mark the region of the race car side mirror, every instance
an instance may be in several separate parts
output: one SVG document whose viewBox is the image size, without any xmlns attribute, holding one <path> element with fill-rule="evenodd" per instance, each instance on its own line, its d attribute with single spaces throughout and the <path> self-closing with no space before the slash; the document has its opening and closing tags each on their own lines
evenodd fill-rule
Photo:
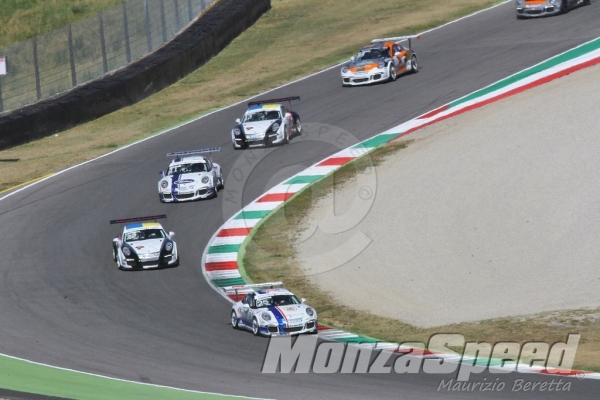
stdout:
<svg viewBox="0 0 600 400">
<path fill-rule="evenodd" d="M 305 297 L 304 299 L 303 297 L 301 300 L 301 304 L 302 302 L 304 304 L 306 301 Z"/>
<path fill-rule="evenodd" d="M 353 55 L 350 59 L 350 62 L 354 62 L 355 61 L 355 57 Z"/>
<path fill-rule="evenodd" d="M 175 234 L 175 232 L 171 232 L 170 230 L 169 235 L 171 237 L 173 237 Z"/>
<path fill-rule="evenodd" d="M 236 120 L 237 125 L 238 124 L 242 123 L 241 122 L 241 121 L 238 117 Z"/>
</svg>

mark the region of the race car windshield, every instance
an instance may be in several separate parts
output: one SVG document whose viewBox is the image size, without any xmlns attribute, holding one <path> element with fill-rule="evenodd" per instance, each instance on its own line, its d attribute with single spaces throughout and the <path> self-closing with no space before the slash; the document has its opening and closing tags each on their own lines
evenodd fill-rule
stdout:
<svg viewBox="0 0 600 400">
<path fill-rule="evenodd" d="M 143 240 L 154 239 L 158 239 L 165 238 L 165 232 L 161 229 L 141 229 L 143 230 L 138 230 L 125 233 L 124 242 L 131 242 Z"/>
<path fill-rule="evenodd" d="M 300 304 L 300 301 L 293 295 L 277 295 L 272 297 L 258 298 L 256 300 L 256 308 L 262 308 L 272 306 L 282 306 L 287 305 Z"/>
<path fill-rule="evenodd" d="M 169 167 L 166 175 L 169 176 L 177 174 L 194 173 L 207 172 L 207 163 L 190 163 L 188 164 L 182 164 L 174 166 Z"/>
<path fill-rule="evenodd" d="M 358 53 L 357 58 L 356 56 L 356 61 L 373 60 L 382 58 L 389 57 L 389 52 L 388 48 L 374 48 L 372 49 L 365 49 Z"/>
<path fill-rule="evenodd" d="M 280 112 L 275 110 L 271 111 L 260 111 L 245 115 L 243 121 L 244 123 L 249 122 L 254 122 L 281 119 Z"/>
</svg>

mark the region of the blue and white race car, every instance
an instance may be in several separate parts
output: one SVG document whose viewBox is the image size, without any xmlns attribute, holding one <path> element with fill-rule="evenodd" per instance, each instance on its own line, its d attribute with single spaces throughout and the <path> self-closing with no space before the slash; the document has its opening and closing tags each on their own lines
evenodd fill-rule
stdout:
<svg viewBox="0 0 600 400">
<path fill-rule="evenodd" d="M 301 134 L 302 128 L 299 115 L 293 111 L 279 103 L 287 101 L 291 109 L 291 100 L 300 100 L 300 96 L 292 97 L 249 102 L 249 107 L 242 119 L 236 119 L 237 125 L 232 129 L 231 134 L 232 145 L 235 150 L 251 147 L 268 147 L 272 145 L 288 143 L 292 136 Z"/>
<path fill-rule="evenodd" d="M 213 197 L 217 197 L 217 191 L 224 188 L 224 181 L 222 171 L 219 164 L 212 162 L 213 159 L 195 155 L 220 151 L 220 147 L 213 148 L 168 153 L 166 157 L 176 157 L 170 164 L 166 172 L 162 171 L 160 173 L 162 177 L 158 183 L 159 200 L 162 202 L 172 202 L 191 201 Z"/>
<path fill-rule="evenodd" d="M 159 222 L 146 222 L 166 218 L 166 215 L 159 215 L 115 220 L 111 220 L 109 224 L 126 224 L 121 234 L 112 240 L 113 254 L 113 259 L 116 263 L 118 268 L 122 270 L 127 270 L 176 267 L 180 264 L 176 244 L 172 239 L 174 232 L 166 232 Z"/>
<path fill-rule="evenodd" d="M 231 324 L 234 329 L 243 328 L 251 331 L 256 335 L 285 336 L 307 333 L 318 333 L 317 312 L 312 308 L 304 303 L 305 299 L 299 300 L 293 293 L 286 289 L 273 287 L 282 286 L 281 282 L 231 286 L 223 288 L 227 294 L 235 293 L 239 299 L 239 292 L 247 292 L 243 298 L 232 305 L 231 316 Z M 252 288 L 265 288 L 256 291 Z"/>
</svg>

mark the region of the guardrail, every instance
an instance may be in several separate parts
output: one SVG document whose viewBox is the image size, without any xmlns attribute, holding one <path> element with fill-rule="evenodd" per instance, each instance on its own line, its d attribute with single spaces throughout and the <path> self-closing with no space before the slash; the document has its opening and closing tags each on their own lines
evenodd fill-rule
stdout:
<svg viewBox="0 0 600 400">
<path fill-rule="evenodd" d="M 173 38 L 216 0 L 128 0 L 119 5 L 101 12 L 96 15 L 40 36 L 0 49 L 0 57 L 6 57 L 7 75 L 0 75 L 0 113 L 20 108 L 48 98 L 100 77 L 141 59 Z"/>
</svg>

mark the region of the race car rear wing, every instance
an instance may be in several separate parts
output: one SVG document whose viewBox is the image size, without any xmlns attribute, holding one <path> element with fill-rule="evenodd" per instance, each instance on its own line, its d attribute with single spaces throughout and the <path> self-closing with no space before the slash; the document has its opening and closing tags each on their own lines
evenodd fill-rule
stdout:
<svg viewBox="0 0 600 400">
<path fill-rule="evenodd" d="M 112 220 L 111 219 L 110 224 L 119 224 L 135 222 L 151 221 L 153 220 L 155 221 L 159 219 L 165 219 L 168 217 L 164 214 L 160 214 L 162 215 L 157 215 L 141 217 L 122 219 L 116 220 Z"/>
<path fill-rule="evenodd" d="M 408 40 L 409 44 L 409 49 L 413 50 L 412 49 L 412 39 L 420 39 L 420 35 L 415 35 L 411 36 L 406 36 L 394 37 L 375 39 L 372 40 L 371 43 L 376 43 L 389 42 L 400 43 L 400 42 Z"/>
<path fill-rule="evenodd" d="M 238 295 L 238 291 L 242 291 L 246 292 L 254 290 L 254 288 L 273 288 L 276 286 L 283 286 L 283 282 L 268 282 L 266 283 L 249 284 L 243 285 L 236 285 L 232 286 L 222 287 L 222 289 L 225 293 L 229 293 Z"/>
<path fill-rule="evenodd" d="M 291 97 L 273 99 L 254 101 L 248 102 L 248 106 L 258 105 L 270 103 L 281 103 L 287 101 L 289 104 L 291 109 L 291 101 L 295 101 L 296 100 L 300 101 L 300 96 L 295 96 Z"/>
<path fill-rule="evenodd" d="M 182 156 L 184 156 L 196 154 L 200 154 L 209 153 L 212 162 L 212 153 L 215 152 L 220 152 L 221 148 L 219 147 L 214 147 L 212 148 L 207 148 L 203 149 L 195 150 L 184 151 L 167 153 L 166 157 L 174 157 L 174 156 L 178 158 Z"/>
</svg>

